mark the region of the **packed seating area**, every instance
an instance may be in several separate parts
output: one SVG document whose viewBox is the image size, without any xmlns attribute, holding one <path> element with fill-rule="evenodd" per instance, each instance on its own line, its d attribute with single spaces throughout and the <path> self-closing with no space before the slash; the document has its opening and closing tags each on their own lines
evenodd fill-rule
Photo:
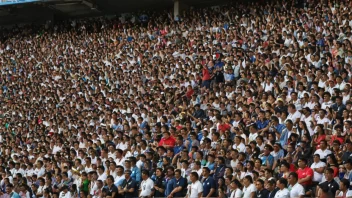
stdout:
<svg viewBox="0 0 352 198">
<path fill-rule="evenodd" d="M 191 8 L 175 18 L 170 11 L 158 12 L 146 12 L 111 19 L 103 18 L 73 20 L 53 23 L 40 26 L 32 25 L 16 26 L 11 29 L 0 29 L 0 198 L 71 198 L 85 198 L 180 197 L 195 198 L 202 197 L 235 198 L 352 197 L 352 127 L 351 72 L 352 56 L 352 1 L 305 1 L 303 8 L 293 1 L 266 1 L 241 3 L 209 8 Z"/>
</svg>

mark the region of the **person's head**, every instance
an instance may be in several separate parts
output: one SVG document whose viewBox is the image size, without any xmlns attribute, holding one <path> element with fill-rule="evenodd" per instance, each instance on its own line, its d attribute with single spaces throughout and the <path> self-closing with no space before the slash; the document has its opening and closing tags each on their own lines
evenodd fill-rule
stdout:
<svg viewBox="0 0 352 198">
<path fill-rule="evenodd" d="M 288 181 L 284 178 L 280 178 L 277 182 L 277 184 L 276 184 L 279 189 L 281 190 L 287 187 L 288 183 Z"/>
<path fill-rule="evenodd" d="M 340 190 L 344 192 L 345 191 L 349 189 L 350 185 L 350 181 L 349 180 L 344 178 L 344 180 L 343 178 L 340 182 Z"/>
<path fill-rule="evenodd" d="M 253 183 L 253 179 L 250 175 L 246 175 L 243 180 L 243 182 L 244 186 L 248 187 L 249 185 Z"/>
<path fill-rule="evenodd" d="M 101 189 L 103 186 L 104 185 L 102 180 L 97 180 L 97 183 L 98 189 Z"/>
<path fill-rule="evenodd" d="M 170 176 L 174 176 L 174 168 L 171 166 L 170 166 L 166 168 L 167 174 L 167 176 L 172 177 Z"/>
<path fill-rule="evenodd" d="M 272 191 L 275 189 L 276 183 L 275 179 L 271 178 L 267 180 L 266 187 L 267 190 Z"/>
<path fill-rule="evenodd" d="M 320 155 L 318 154 L 314 154 L 313 156 L 313 160 L 316 164 L 317 163 L 320 161 Z"/>
<path fill-rule="evenodd" d="M 12 192 L 14 187 L 13 184 L 10 183 L 6 185 L 6 193 L 9 194 Z"/>
<path fill-rule="evenodd" d="M 210 173 L 210 169 L 207 167 L 203 167 L 202 172 L 203 177 L 207 178 L 208 177 Z"/>
<path fill-rule="evenodd" d="M 196 172 L 191 172 L 190 177 L 191 182 L 193 182 L 193 183 L 197 181 L 199 178 L 198 173 Z"/>
<path fill-rule="evenodd" d="M 285 123 L 287 128 L 290 130 L 292 130 L 293 126 L 293 124 L 292 120 L 289 119 L 285 121 L 287 122 Z"/>
<path fill-rule="evenodd" d="M 114 177 L 111 175 L 109 175 L 106 180 L 106 182 L 109 186 L 110 185 L 114 183 Z M 125 174 L 125 176 L 126 176 L 126 175 Z"/>
<path fill-rule="evenodd" d="M 217 159 L 217 163 L 218 165 L 222 165 L 225 164 L 225 160 L 224 157 L 218 157 Z"/>
<path fill-rule="evenodd" d="M 327 147 L 327 141 L 325 140 L 321 140 L 320 143 L 320 149 L 325 150 Z"/>
<path fill-rule="evenodd" d="M 295 172 L 291 172 L 288 177 L 288 181 L 291 186 L 292 184 L 292 186 L 296 184 L 298 180 L 298 174 Z"/>
<path fill-rule="evenodd" d="M 273 151 L 273 147 L 271 145 L 267 144 L 266 146 L 265 144 L 264 151 L 264 155 L 266 156 L 271 155 L 269 154 Z"/>
<path fill-rule="evenodd" d="M 257 179 L 256 184 L 257 191 L 258 189 L 259 191 L 263 189 L 264 187 L 264 181 L 261 179 Z"/>
<path fill-rule="evenodd" d="M 304 168 L 307 166 L 307 159 L 305 158 L 302 158 L 298 159 L 298 167 L 303 169 Z"/>
<path fill-rule="evenodd" d="M 230 185 L 231 187 L 231 189 L 235 189 L 242 188 L 242 185 L 238 179 L 233 179 L 235 180 L 232 180 Z"/>
<path fill-rule="evenodd" d="M 280 171 L 284 173 L 288 171 L 289 171 L 290 167 L 290 164 L 288 162 L 284 161 L 285 162 L 282 162 L 280 167 Z"/>
<path fill-rule="evenodd" d="M 181 173 L 182 173 L 180 169 L 176 169 L 174 173 L 174 174 L 177 179 L 181 177 Z"/>
<path fill-rule="evenodd" d="M 143 180 L 147 180 L 149 177 L 149 172 L 146 170 L 142 170 L 142 178 Z"/>
<path fill-rule="evenodd" d="M 333 180 L 334 178 L 334 170 L 333 169 L 329 167 L 330 168 L 326 168 L 324 172 L 326 180 L 329 181 Z"/>
<path fill-rule="evenodd" d="M 252 171 L 254 167 L 254 162 L 252 161 L 248 161 L 246 165 L 247 171 Z"/>
</svg>

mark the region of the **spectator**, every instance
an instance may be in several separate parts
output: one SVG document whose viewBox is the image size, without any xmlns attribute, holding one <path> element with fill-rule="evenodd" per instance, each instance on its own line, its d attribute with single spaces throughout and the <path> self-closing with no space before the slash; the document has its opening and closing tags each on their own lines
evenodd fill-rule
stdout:
<svg viewBox="0 0 352 198">
<path fill-rule="evenodd" d="M 199 180 L 198 175 L 196 172 L 192 172 L 190 175 L 190 179 L 191 183 L 192 184 L 188 185 L 188 192 L 186 196 L 188 198 L 197 198 L 202 196 L 203 188 L 203 187 Z"/>
</svg>

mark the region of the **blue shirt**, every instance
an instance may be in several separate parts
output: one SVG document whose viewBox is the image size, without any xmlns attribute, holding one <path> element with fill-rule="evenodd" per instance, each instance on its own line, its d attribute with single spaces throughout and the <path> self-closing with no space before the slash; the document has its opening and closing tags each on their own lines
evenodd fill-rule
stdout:
<svg viewBox="0 0 352 198">
<path fill-rule="evenodd" d="M 277 124 L 279 125 L 275 126 L 275 128 L 278 132 L 280 135 L 282 132 L 286 127 L 284 124 Z"/>
<path fill-rule="evenodd" d="M 259 158 L 262 160 L 262 165 L 265 166 L 266 166 L 266 162 L 268 159 L 268 162 L 271 168 L 272 167 L 274 162 L 274 158 L 270 153 L 268 156 L 264 156 L 264 155 Z"/>
<path fill-rule="evenodd" d="M 214 179 L 212 177 L 208 176 L 208 178 L 204 179 L 203 184 L 203 197 L 206 197 L 209 193 L 212 188 L 215 188 L 213 189 L 216 190 L 216 183 Z M 209 196 L 212 197 L 215 193 L 215 191 L 214 192 L 212 195 Z"/>
<path fill-rule="evenodd" d="M 17 193 L 13 191 L 10 195 L 11 198 L 22 198 L 18 195 L 20 194 L 17 194 Z"/>
<path fill-rule="evenodd" d="M 141 181 L 141 173 L 140 169 L 136 166 L 131 168 L 133 169 L 131 170 L 132 172 L 131 176 L 133 179 L 134 180 L 138 183 Z"/>
<path fill-rule="evenodd" d="M 269 123 L 269 120 L 266 120 L 262 122 L 262 121 L 259 120 L 256 122 L 258 130 L 264 129 Z"/>
<path fill-rule="evenodd" d="M 169 196 L 173 189 L 174 184 L 175 182 L 174 178 L 170 178 L 172 179 L 166 179 L 167 183 L 166 184 L 165 195 L 166 197 Z"/>
<path fill-rule="evenodd" d="M 181 152 L 184 148 L 184 146 L 182 145 L 180 146 L 175 146 L 174 149 L 174 153 L 175 155 Z"/>
<path fill-rule="evenodd" d="M 215 169 L 215 165 L 214 161 L 211 165 L 208 161 L 207 166 L 210 170 L 214 170 Z"/>
<path fill-rule="evenodd" d="M 225 73 L 224 76 L 225 81 L 230 81 L 234 80 L 235 77 L 234 74 L 231 74 Z"/>
<path fill-rule="evenodd" d="M 182 191 L 185 190 L 185 186 L 187 183 L 186 184 L 186 179 L 181 176 L 179 179 L 173 178 L 174 181 L 173 188 L 174 189 L 178 187 L 182 187 L 183 189 L 180 191 L 173 194 L 173 197 L 182 197 L 184 196 Z"/>
</svg>

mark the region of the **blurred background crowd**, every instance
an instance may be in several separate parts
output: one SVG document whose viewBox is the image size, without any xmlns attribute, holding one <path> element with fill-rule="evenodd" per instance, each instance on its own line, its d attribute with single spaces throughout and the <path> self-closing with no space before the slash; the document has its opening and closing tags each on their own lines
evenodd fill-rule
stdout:
<svg viewBox="0 0 352 198">
<path fill-rule="evenodd" d="M 273 0 L 233 4 L 210 8 L 192 8 L 175 17 L 168 12 L 145 12 L 139 17 L 98 18 L 64 21 L 42 26 L 29 25 L 1 31 L 0 54 L 0 197 L 127 197 L 214 197 L 225 198 L 352 197 L 350 186 L 352 179 L 352 108 L 351 92 L 352 36 L 351 0 L 329 1 L 307 1 L 301 6 L 295 1 L 277 1 Z"/>
</svg>

